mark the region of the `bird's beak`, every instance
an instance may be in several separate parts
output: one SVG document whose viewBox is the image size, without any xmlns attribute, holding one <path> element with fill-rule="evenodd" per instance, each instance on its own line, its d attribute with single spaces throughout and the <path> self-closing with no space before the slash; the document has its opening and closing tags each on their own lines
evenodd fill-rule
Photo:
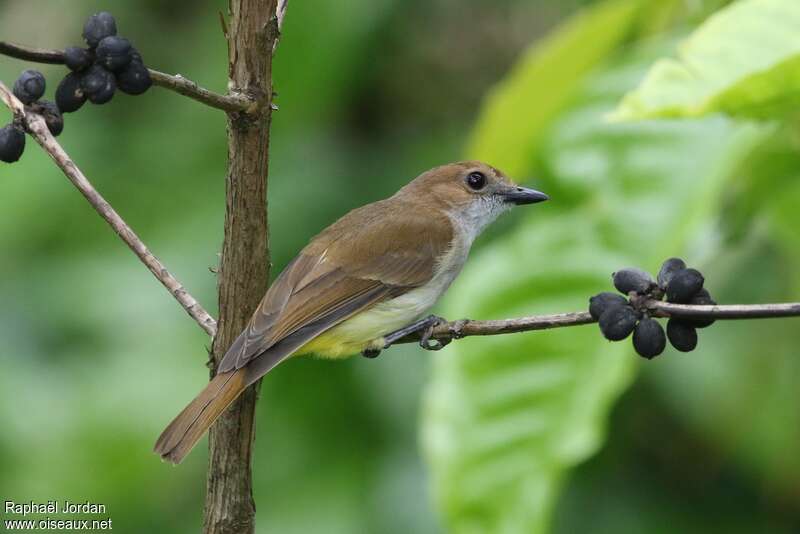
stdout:
<svg viewBox="0 0 800 534">
<path fill-rule="evenodd" d="M 501 193 L 505 201 L 517 205 L 531 204 L 549 200 L 549 196 L 542 192 L 532 189 L 518 186 L 514 186 Z"/>
</svg>

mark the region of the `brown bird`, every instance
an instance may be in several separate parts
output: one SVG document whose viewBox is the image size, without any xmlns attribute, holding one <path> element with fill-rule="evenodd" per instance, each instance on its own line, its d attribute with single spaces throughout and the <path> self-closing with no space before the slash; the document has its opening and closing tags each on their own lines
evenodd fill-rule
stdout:
<svg viewBox="0 0 800 534">
<path fill-rule="evenodd" d="M 221 413 L 249 386 L 291 355 L 312 354 L 327 358 L 339 358 L 361 353 L 373 355 L 392 342 L 407 334 L 434 326 L 436 317 L 418 321 L 435 303 L 462 269 L 474 240 L 485 227 L 513 205 L 536 203 L 549 199 L 544 193 L 515 185 L 500 170 L 475 160 L 439 166 L 422 174 L 391 197 L 351 211 L 315 237 L 285 268 L 268 290 L 249 323 L 228 350 L 210 383 L 165 429 L 155 444 L 155 452 L 173 464 L 181 461 Z"/>
</svg>

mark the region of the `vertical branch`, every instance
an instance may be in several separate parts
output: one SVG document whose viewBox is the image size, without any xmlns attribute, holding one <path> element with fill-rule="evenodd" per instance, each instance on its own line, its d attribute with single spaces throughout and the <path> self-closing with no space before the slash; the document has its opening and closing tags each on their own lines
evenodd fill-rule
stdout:
<svg viewBox="0 0 800 534">
<path fill-rule="evenodd" d="M 271 70 L 273 43 L 277 36 L 275 0 L 229 0 L 230 22 L 228 38 L 229 56 L 229 86 L 231 94 L 244 94 L 258 102 L 255 113 L 228 113 L 228 172 L 226 182 L 226 209 L 223 247 L 218 284 L 219 294 L 218 332 L 213 344 L 213 359 L 216 366 L 237 335 L 242 331 L 267 287 L 269 261 L 266 194 L 268 163 L 268 146 L 272 93 Z M 258 389 L 257 384 L 247 389 L 232 406 L 221 416 L 209 432 L 209 462 L 204 523 L 204 533 L 209 534 L 253 533 L 255 510 L 252 494 L 251 455 L 254 433 L 253 421 Z"/>
</svg>

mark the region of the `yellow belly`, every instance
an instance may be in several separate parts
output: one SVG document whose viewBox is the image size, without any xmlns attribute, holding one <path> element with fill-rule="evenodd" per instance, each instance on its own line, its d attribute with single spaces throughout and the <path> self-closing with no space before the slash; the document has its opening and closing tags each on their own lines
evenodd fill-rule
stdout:
<svg viewBox="0 0 800 534">
<path fill-rule="evenodd" d="M 381 349 L 384 345 L 384 336 L 408 325 L 421 317 L 429 311 L 455 278 L 466 260 L 471 243 L 475 236 L 474 233 L 457 231 L 456 237 L 447 253 L 439 259 L 437 272 L 429 282 L 389 301 L 382 302 L 352 317 L 310 341 L 296 352 L 297 355 L 313 353 L 324 358 L 341 358 L 357 354 L 367 349 Z"/>
<path fill-rule="evenodd" d="M 342 358 L 357 354 L 367 349 L 380 349 L 384 346 L 383 336 L 406 326 L 424 315 L 434 304 L 445 288 L 438 284 L 430 284 L 410 291 L 399 297 L 378 304 L 350 318 L 310 341 L 294 354 L 298 355 L 312 353 L 324 358 Z"/>
</svg>

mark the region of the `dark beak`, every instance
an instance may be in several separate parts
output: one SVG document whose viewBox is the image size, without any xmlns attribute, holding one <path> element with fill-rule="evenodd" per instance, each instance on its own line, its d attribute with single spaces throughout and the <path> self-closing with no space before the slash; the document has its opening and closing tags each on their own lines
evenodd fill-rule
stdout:
<svg viewBox="0 0 800 534">
<path fill-rule="evenodd" d="M 509 202 L 518 205 L 531 204 L 549 200 L 549 196 L 539 191 L 528 188 L 515 186 L 502 194 L 506 202 Z"/>
</svg>

